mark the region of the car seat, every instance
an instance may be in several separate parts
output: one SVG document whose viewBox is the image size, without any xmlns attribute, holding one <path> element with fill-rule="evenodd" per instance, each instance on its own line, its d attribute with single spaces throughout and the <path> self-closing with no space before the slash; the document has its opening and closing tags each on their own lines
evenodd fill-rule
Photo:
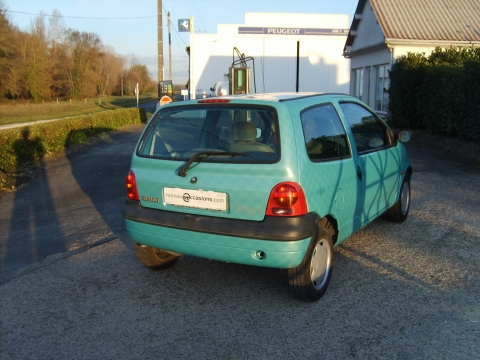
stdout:
<svg viewBox="0 0 480 360">
<path fill-rule="evenodd" d="M 267 152 L 274 153 L 274 150 L 270 147 L 262 143 L 256 141 L 257 131 L 255 125 L 251 122 L 234 122 L 232 125 L 232 142 L 227 144 L 227 151 L 236 152 L 248 152 L 252 151 L 263 152 Z"/>
</svg>

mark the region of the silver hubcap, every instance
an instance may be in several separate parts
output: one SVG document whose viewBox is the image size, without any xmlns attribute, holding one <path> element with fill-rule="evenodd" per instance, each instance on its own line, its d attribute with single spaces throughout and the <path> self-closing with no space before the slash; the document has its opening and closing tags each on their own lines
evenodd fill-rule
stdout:
<svg viewBox="0 0 480 360">
<path fill-rule="evenodd" d="M 401 193 L 401 210 L 403 215 L 405 215 L 407 212 L 409 208 L 410 197 L 409 184 L 408 182 L 404 182 Z"/>
<path fill-rule="evenodd" d="M 330 268 L 330 250 L 326 240 L 322 239 L 316 243 L 316 245 L 313 252 L 310 267 L 310 275 L 313 287 L 317 290 L 320 290 L 324 285 L 328 277 L 328 273 Z"/>
</svg>

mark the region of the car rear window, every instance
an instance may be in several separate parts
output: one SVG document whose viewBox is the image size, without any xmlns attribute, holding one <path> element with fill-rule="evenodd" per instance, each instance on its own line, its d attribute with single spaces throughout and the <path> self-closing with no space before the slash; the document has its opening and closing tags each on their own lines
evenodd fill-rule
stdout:
<svg viewBox="0 0 480 360">
<path fill-rule="evenodd" d="M 186 161 L 199 152 L 205 152 L 202 161 L 229 162 L 254 162 L 269 163 L 277 161 L 279 157 L 278 130 L 275 109 L 268 107 L 259 106 L 221 105 L 209 105 L 168 107 L 159 111 L 149 123 L 137 150 L 137 156 Z"/>
</svg>

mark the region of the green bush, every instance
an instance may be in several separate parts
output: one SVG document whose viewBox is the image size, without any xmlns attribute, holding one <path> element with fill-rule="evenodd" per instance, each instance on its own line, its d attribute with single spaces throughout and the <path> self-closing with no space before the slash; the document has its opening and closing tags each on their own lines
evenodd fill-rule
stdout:
<svg viewBox="0 0 480 360">
<path fill-rule="evenodd" d="M 420 116 L 419 109 L 417 94 L 414 90 L 422 86 L 427 60 L 424 54 L 409 53 L 399 58 L 390 71 L 389 105 L 391 121 L 398 126 L 413 129 L 420 127 L 419 120 Z"/>
<path fill-rule="evenodd" d="M 147 121 L 145 109 L 129 108 L 85 115 L 39 124 L 0 131 L 0 190 L 15 188 L 29 177 L 32 167 L 39 165 L 44 158 L 68 147 L 86 142 L 91 137 L 128 125 Z"/>
<path fill-rule="evenodd" d="M 469 139 L 480 140 L 480 61 L 472 61 L 470 60 L 465 63 L 460 81 L 461 91 L 457 96 L 461 98 L 459 101 L 460 107 L 458 110 L 458 114 L 457 121 L 455 121 L 455 130 L 459 137 Z"/>
<path fill-rule="evenodd" d="M 446 66 L 434 66 L 426 69 L 424 76 L 422 87 L 418 89 L 421 98 L 422 108 L 422 127 L 426 129 L 431 133 L 441 133 L 451 135 L 455 134 L 455 127 L 454 123 L 460 104 L 458 104 L 459 80 L 461 73 L 458 68 Z"/>
<path fill-rule="evenodd" d="M 424 129 L 430 132 L 457 136 L 470 140 L 480 140 L 480 125 L 478 120 L 480 115 L 480 48 L 471 48 L 453 48 L 447 49 L 437 48 L 427 57 L 423 54 L 410 53 L 397 59 L 390 72 L 390 86 L 389 90 L 390 98 L 389 108 L 390 112 L 390 119 L 393 125 L 413 129 Z"/>
</svg>

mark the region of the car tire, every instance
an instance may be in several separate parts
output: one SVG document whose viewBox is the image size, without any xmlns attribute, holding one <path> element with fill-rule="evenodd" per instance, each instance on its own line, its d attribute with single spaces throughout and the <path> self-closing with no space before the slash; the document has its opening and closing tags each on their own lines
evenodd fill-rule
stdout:
<svg viewBox="0 0 480 360">
<path fill-rule="evenodd" d="M 163 270 L 168 268 L 174 265 L 180 256 L 171 253 L 167 251 L 148 246 L 135 243 L 135 251 L 137 258 L 143 266 L 152 269 Z"/>
<path fill-rule="evenodd" d="M 316 236 L 314 236 L 300 265 L 294 268 L 288 269 L 288 273 L 289 283 L 298 298 L 303 301 L 312 302 L 319 300 L 325 292 L 329 284 L 333 267 L 333 252 L 332 233 L 325 227 L 319 227 Z"/>
<path fill-rule="evenodd" d="M 410 205 L 410 180 L 408 176 L 406 176 L 403 181 L 398 199 L 396 203 L 391 207 L 387 210 L 386 215 L 387 219 L 394 222 L 400 223 L 406 220 L 408 216 Z"/>
</svg>

